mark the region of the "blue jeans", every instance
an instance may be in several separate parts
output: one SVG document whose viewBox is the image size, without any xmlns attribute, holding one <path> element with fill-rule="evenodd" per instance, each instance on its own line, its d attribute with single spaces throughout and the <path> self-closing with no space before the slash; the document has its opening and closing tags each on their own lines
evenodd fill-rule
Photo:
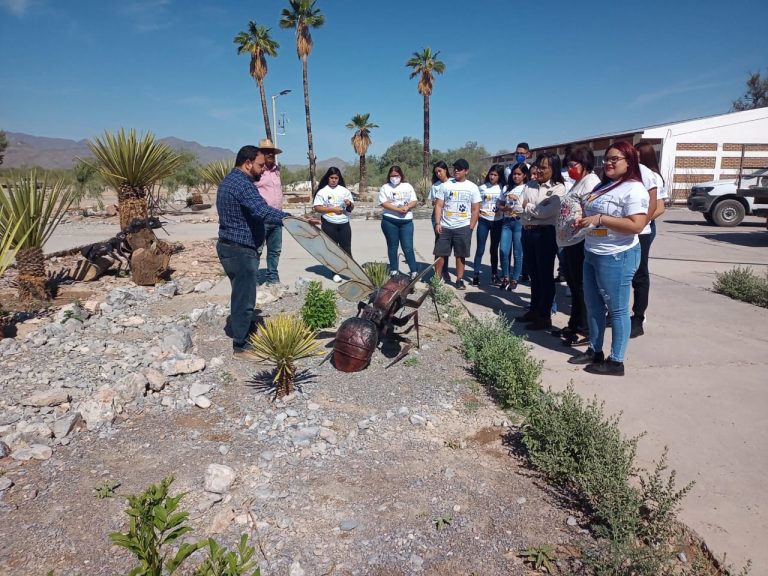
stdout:
<svg viewBox="0 0 768 576">
<path fill-rule="evenodd" d="M 281 252 L 282 244 L 282 225 L 265 223 L 265 241 L 257 250 L 257 257 L 260 261 L 263 251 L 265 245 L 267 249 L 267 256 L 266 261 L 267 265 L 266 278 L 265 280 L 267 284 L 279 283 L 278 264 Z"/>
<path fill-rule="evenodd" d="M 391 272 L 395 272 L 399 270 L 398 253 L 398 246 L 402 247 L 405 258 L 411 273 L 418 271 L 413 245 L 414 227 L 412 220 L 401 220 L 382 216 L 381 224 L 381 228 L 385 236 L 388 252 L 389 267 Z"/>
<path fill-rule="evenodd" d="M 555 297 L 554 267 L 557 251 L 555 227 L 551 225 L 533 226 L 529 229 L 524 229 L 522 238 L 527 266 L 531 279 L 531 311 L 535 313 L 538 318 L 545 319 L 550 318 Z"/>
<path fill-rule="evenodd" d="M 523 253 L 522 240 L 522 225 L 519 217 L 515 218 L 505 217 L 502 221 L 502 225 L 500 242 L 501 276 L 504 278 L 510 278 L 510 264 L 511 256 L 514 256 L 514 264 L 512 270 L 511 279 L 518 281 L 522 272 Z"/>
<path fill-rule="evenodd" d="M 606 323 L 606 308 L 611 314 L 612 337 L 610 358 L 619 362 L 623 362 L 629 338 L 631 325 L 629 314 L 629 305 L 632 280 L 640 261 L 640 244 L 617 254 L 609 255 L 599 255 L 586 251 L 583 272 L 584 296 L 587 308 L 587 318 L 589 331 L 590 347 L 596 352 L 602 352 Z"/>
<path fill-rule="evenodd" d="M 258 265 L 259 261 L 256 249 L 223 240 L 219 240 L 216 246 L 216 250 L 222 266 L 230 281 L 231 287 L 230 317 L 233 342 L 233 347 L 240 348 L 246 345 L 254 315 L 254 310 L 256 297 Z"/>
<path fill-rule="evenodd" d="M 502 221 L 498 220 L 491 221 L 479 217 L 476 229 L 476 236 L 477 244 L 473 267 L 475 276 L 479 276 L 480 268 L 489 233 L 491 238 L 490 247 L 490 253 L 491 271 L 493 276 L 497 276 L 499 265 L 499 249 Z"/>
</svg>

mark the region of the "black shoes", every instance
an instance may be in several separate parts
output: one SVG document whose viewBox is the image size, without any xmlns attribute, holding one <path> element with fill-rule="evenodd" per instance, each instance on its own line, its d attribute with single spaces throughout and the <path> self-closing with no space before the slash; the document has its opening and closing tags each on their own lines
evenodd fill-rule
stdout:
<svg viewBox="0 0 768 576">
<path fill-rule="evenodd" d="M 643 324 L 643 320 L 635 316 L 630 317 L 631 325 L 630 338 L 635 338 L 644 334 Z"/>
<path fill-rule="evenodd" d="M 475 275 L 473 278 L 472 282 L 472 286 L 475 287 L 479 286 L 480 280 L 480 279 L 479 275 Z"/>
<path fill-rule="evenodd" d="M 456 284 L 456 289 L 459 290 L 466 290 L 466 286 L 463 280 L 464 279 L 457 279 Z"/>
<path fill-rule="evenodd" d="M 493 274 L 492 277 L 492 281 L 491 281 L 493 285 L 496 285 L 500 284 L 500 278 L 495 274 Z"/>
<path fill-rule="evenodd" d="M 253 349 L 250 344 L 246 344 L 245 346 L 241 347 L 233 347 L 233 359 L 243 361 L 260 362 L 261 360 L 253 354 Z"/>
<path fill-rule="evenodd" d="M 625 372 L 623 362 L 619 362 L 609 358 L 603 362 L 593 363 L 586 366 L 584 370 L 589 373 L 599 375 L 603 375 L 624 376 Z"/>
<path fill-rule="evenodd" d="M 526 330 L 546 330 L 551 329 L 552 325 L 551 319 L 547 318 L 540 318 L 535 320 L 526 326 Z"/>
<path fill-rule="evenodd" d="M 572 357 L 567 360 L 568 363 L 579 365 L 584 365 L 601 364 L 605 362 L 604 353 L 602 352 L 595 352 L 589 347 L 585 352 Z"/>
<path fill-rule="evenodd" d="M 515 318 L 516 322 L 532 322 L 538 319 L 538 315 L 533 311 L 529 310 L 529 311 L 522 315 Z"/>
</svg>

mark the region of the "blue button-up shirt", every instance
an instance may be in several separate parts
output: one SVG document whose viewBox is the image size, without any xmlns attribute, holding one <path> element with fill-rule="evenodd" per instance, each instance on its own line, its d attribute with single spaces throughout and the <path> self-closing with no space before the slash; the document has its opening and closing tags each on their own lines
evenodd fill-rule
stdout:
<svg viewBox="0 0 768 576">
<path fill-rule="evenodd" d="M 244 172 L 238 168 L 234 168 L 222 181 L 218 188 L 216 203 L 219 217 L 219 239 L 237 243 L 255 249 L 263 243 L 265 234 L 264 223 L 280 224 L 290 214 L 269 206 L 259 193 L 252 179 Z"/>
</svg>

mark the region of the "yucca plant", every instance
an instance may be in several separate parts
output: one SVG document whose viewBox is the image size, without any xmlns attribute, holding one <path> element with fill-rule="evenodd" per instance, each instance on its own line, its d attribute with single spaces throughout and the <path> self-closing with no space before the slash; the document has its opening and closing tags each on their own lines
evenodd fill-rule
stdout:
<svg viewBox="0 0 768 576">
<path fill-rule="evenodd" d="M 389 264 L 382 262 L 369 262 L 364 264 L 363 265 L 363 269 L 373 285 L 378 288 L 382 286 L 390 278 Z"/>
<path fill-rule="evenodd" d="M 310 329 L 300 317 L 293 315 L 279 315 L 267 319 L 257 332 L 249 337 L 253 355 L 262 360 L 273 363 L 276 367 L 276 373 L 273 381 L 276 387 L 275 398 L 280 398 L 289 394 L 293 391 L 296 371 L 296 361 L 319 355 L 319 343 L 315 340 L 316 332 Z"/>
<path fill-rule="evenodd" d="M 4 216 L 5 206 L 0 203 L 0 278 L 4 274 L 6 270 L 12 263 L 16 252 L 14 245 L 14 241 L 17 232 L 23 223 L 21 219 L 12 226 L 6 229 L 2 224 L 5 220 Z M 22 235 L 20 241 L 23 242 L 29 231 Z"/>
<path fill-rule="evenodd" d="M 415 192 L 416 190 L 418 200 L 423 203 L 426 202 L 429 193 L 432 186 L 432 180 L 428 177 L 424 178 L 422 177 L 416 182 L 415 187 Z"/>
<path fill-rule="evenodd" d="M 109 186 L 117 191 L 121 231 L 125 230 L 134 218 L 146 219 L 148 214 L 147 195 L 153 184 L 173 174 L 181 162 L 181 157 L 167 145 L 156 142 L 153 134 L 149 133 L 139 136 L 132 128 L 127 134 L 123 128 L 116 135 L 106 131 L 102 139 L 97 138 L 87 143 L 96 160 L 95 166 Z"/>
<path fill-rule="evenodd" d="M 20 301 L 46 300 L 51 297 L 46 274 L 43 246 L 53 233 L 74 199 L 73 191 L 60 179 L 50 186 L 45 176 L 40 180 L 36 171 L 32 170 L 28 175 L 6 181 L 7 194 L 0 194 L 0 233 L 5 240 L 6 235 L 10 236 L 9 244 L 16 252 L 15 256 L 18 270 L 18 293 Z"/>
<path fill-rule="evenodd" d="M 231 161 L 220 160 L 214 161 L 202 167 L 200 175 L 204 182 L 213 186 L 218 187 L 223 179 L 230 173 L 234 166 L 234 160 Z"/>
</svg>

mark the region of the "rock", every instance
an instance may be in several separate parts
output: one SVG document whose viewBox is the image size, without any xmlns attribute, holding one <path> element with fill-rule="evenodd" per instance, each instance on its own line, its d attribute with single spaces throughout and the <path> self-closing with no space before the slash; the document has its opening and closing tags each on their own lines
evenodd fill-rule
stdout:
<svg viewBox="0 0 768 576">
<path fill-rule="evenodd" d="M 167 382 L 166 376 L 159 371 L 153 368 L 146 368 L 143 373 L 147 380 L 149 386 L 152 391 L 158 392 L 162 390 L 165 386 Z"/>
<path fill-rule="evenodd" d="M 197 293 L 201 293 L 208 292 L 213 287 L 213 283 L 208 280 L 204 280 L 195 285 L 193 291 Z"/>
<path fill-rule="evenodd" d="M 212 385 L 196 382 L 190 386 L 189 391 L 189 397 L 192 399 L 206 394 L 212 389 Z"/>
<path fill-rule="evenodd" d="M 11 454 L 11 450 L 7 443 L 3 441 L 0 441 L 0 458 L 4 458 L 10 455 Z"/>
<path fill-rule="evenodd" d="M 365 430 L 369 429 L 371 425 L 371 421 L 368 419 L 364 419 L 359 421 L 358 420 L 357 426 L 359 430 Z"/>
<path fill-rule="evenodd" d="M 2 476 L 1 478 L 0 476 L 0 492 L 4 492 L 10 488 L 14 485 L 14 483 L 11 479 L 6 476 Z"/>
<path fill-rule="evenodd" d="M 219 464 L 209 464 L 205 474 L 204 487 L 205 491 L 221 494 L 226 493 L 236 478 L 236 474 L 234 470 L 228 466 Z"/>
<path fill-rule="evenodd" d="M 403 406 L 404 407 L 400 407 L 397 411 L 398 416 L 408 416 L 410 412 L 408 408 Z"/>
<path fill-rule="evenodd" d="M 526 499 L 525 497 L 519 497 L 518 499 L 517 497 L 516 503 L 519 505 L 525 504 L 527 500 Z"/>
<path fill-rule="evenodd" d="M 64 438 L 78 425 L 82 423 L 82 417 L 80 412 L 75 412 L 55 421 L 53 427 L 53 433 L 55 438 Z"/>
<path fill-rule="evenodd" d="M 316 403 L 310 402 L 309 404 L 308 402 L 307 409 L 310 411 L 316 411 L 320 409 L 321 407 L 320 405 Z"/>
<path fill-rule="evenodd" d="M 167 329 L 160 348 L 165 352 L 172 353 L 176 352 L 185 353 L 192 349 L 193 345 L 192 337 L 192 333 L 190 329 L 179 325 L 174 325 Z"/>
<path fill-rule="evenodd" d="M 309 278 L 300 277 L 294 282 L 294 287 L 300 298 L 304 299 L 306 292 L 311 281 Z"/>
<path fill-rule="evenodd" d="M 327 443 L 332 445 L 336 445 L 338 441 L 336 432 L 325 427 L 321 427 L 319 433 L 320 438 L 327 442 Z"/>
<path fill-rule="evenodd" d="M 308 446 L 317 436 L 319 431 L 319 427 L 311 426 L 301 428 L 294 432 L 291 439 L 295 446 Z"/>
<path fill-rule="evenodd" d="M 33 406 L 37 407 L 50 406 L 55 406 L 69 401 L 70 397 L 69 393 L 65 389 L 60 388 L 38 392 L 22 400 L 21 403 L 26 406 Z"/>
<path fill-rule="evenodd" d="M 63 324 L 70 321 L 84 322 L 91 315 L 80 305 L 75 302 L 68 304 L 59 309 L 54 318 L 54 321 L 60 324 Z"/>
<path fill-rule="evenodd" d="M 422 557 L 415 553 L 410 556 L 409 562 L 414 570 L 419 571 L 421 570 L 424 561 Z"/>
<path fill-rule="evenodd" d="M 425 420 L 427 419 L 422 416 L 417 414 L 412 414 L 414 415 L 411 415 L 409 421 L 410 419 L 411 424 L 415 426 L 425 426 L 427 421 Z"/>
<path fill-rule="evenodd" d="M 194 398 L 193 400 L 194 404 L 200 408 L 205 409 L 211 407 L 211 400 L 206 397 L 201 395 Z"/>
<path fill-rule="evenodd" d="M 112 204 L 105 207 L 105 216 L 108 217 L 113 217 L 118 215 L 118 208 L 116 205 Z"/>
<path fill-rule="evenodd" d="M 358 522 L 350 519 L 351 520 L 346 520 L 342 521 L 340 525 L 340 529 L 343 531 L 351 531 L 358 527 Z"/>
<path fill-rule="evenodd" d="M 132 373 L 124 377 L 116 384 L 115 389 L 118 400 L 123 403 L 129 403 L 145 396 L 147 390 L 149 385 L 147 378 L 143 373 Z"/>
<path fill-rule="evenodd" d="M 688 561 L 687 556 L 684 551 L 681 551 L 677 556 L 680 562 L 685 563 Z"/>
<path fill-rule="evenodd" d="M 33 443 L 46 440 L 52 437 L 53 433 L 49 426 L 43 422 L 31 422 L 29 423 L 21 423 L 17 429 L 17 431 L 26 442 Z"/>
<path fill-rule="evenodd" d="M 157 288 L 156 292 L 160 295 L 167 298 L 171 298 L 177 294 L 178 289 L 177 285 L 173 282 L 169 282 L 164 284 L 163 284 Z"/>
<path fill-rule="evenodd" d="M 203 370 L 206 364 L 205 360 L 202 358 L 191 356 L 187 358 L 173 358 L 162 363 L 161 368 L 162 372 L 167 376 L 173 376 L 183 374 L 191 374 Z"/>
<path fill-rule="evenodd" d="M 301 565 L 298 561 L 294 561 L 291 565 L 289 569 L 289 576 L 305 576 L 305 572 Z"/>
<path fill-rule="evenodd" d="M 115 391 L 107 385 L 104 385 L 99 388 L 94 396 L 81 403 L 78 408 L 89 431 L 98 430 L 103 424 L 110 424 L 114 421 L 117 412 L 115 398 Z"/>
<path fill-rule="evenodd" d="M 568 526 L 577 526 L 578 522 L 576 518 L 573 516 L 568 516 L 567 520 L 566 522 Z"/>
<path fill-rule="evenodd" d="M 52 450 L 49 446 L 41 444 L 34 444 L 26 448 L 22 448 L 12 453 L 12 458 L 16 460 L 24 461 L 32 459 L 41 460 L 48 460 L 52 455 Z"/>
<path fill-rule="evenodd" d="M 209 534 L 219 534 L 225 531 L 233 521 L 235 517 L 234 511 L 229 507 L 221 510 L 215 515 L 208 529 Z"/>
</svg>

